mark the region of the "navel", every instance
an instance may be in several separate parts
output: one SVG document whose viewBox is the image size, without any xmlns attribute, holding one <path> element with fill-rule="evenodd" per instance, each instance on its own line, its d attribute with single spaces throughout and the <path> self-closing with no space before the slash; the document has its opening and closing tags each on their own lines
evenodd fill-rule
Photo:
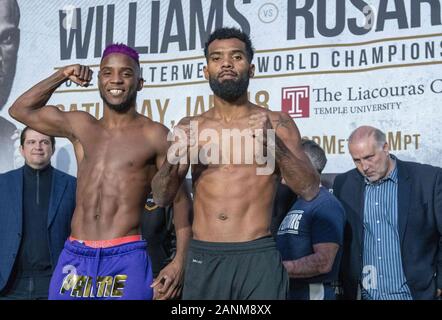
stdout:
<svg viewBox="0 0 442 320">
<path fill-rule="evenodd" d="M 218 220 L 219 219 L 223 221 L 227 220 L 228 218 L 226 214 L 222 213 L 221 212 L 218 216 Z"/>
</svg>

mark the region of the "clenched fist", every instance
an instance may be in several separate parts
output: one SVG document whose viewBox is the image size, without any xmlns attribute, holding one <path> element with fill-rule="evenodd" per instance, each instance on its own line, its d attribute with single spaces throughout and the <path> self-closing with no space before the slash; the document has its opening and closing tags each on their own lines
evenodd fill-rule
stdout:
<svg viewBox="0 0 442 320">
<path fill-rule="evenodd" d="M 168 140 L 173 142 L 171 148 L 169 148 L 167 158 L 170 163 L 175 164 L 179 162 L 183 159 L 187 159 L 190 155 L 190 148 L 197 147 L 197 128 L 196 130 L 197 123 L 190 120 L 190 118 L 183 118 L 174 128 L 172 133 L 169 134 Z M 184 163 L 188 163 L 185 160 Z"/>
<path fill-rule="evenodd" d="M 92 78 L 93 71 L 87 66 L 78 64 L 66 66 L 65 67 L 61 69 L 61 71 L 65 77 L 66 77 L 75 83 L 83 87 L 87 87 L 89 84 Z"/>
<path fill-rule="evenodd" d="M 273 129 L 268 113 L 264 112 L 256 112 L 249 117 L 248 125 L 252 132 L 254 138 L 265 145 L 266 145 L 267 141 L 267 130 L 272 129 Z"/>
</svg>

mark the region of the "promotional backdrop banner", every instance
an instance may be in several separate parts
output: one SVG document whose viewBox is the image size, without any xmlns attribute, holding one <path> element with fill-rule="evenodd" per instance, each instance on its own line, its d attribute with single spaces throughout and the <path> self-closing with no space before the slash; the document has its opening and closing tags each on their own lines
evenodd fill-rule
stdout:
<svg viewBox="0 0 442 320">
<path fill-rule="evenodd" d="M 12 122 L 19 130 L 24 126 L 12 120 L 6 112 L 15 99 L 27 89 L 63 66 L 76 63 L 91 65 L 94 72 L 92 84 L 86 89 L 68 81 L 57 90 L 49 102 L 64 111 L 81 110 L 99 118 L 103 113 L 103 105 L 97 88 L 97 74 L 102 52 L 108 43 L 121 42 L 138 49 L 145 85 L 137 100 L 137 111 L 171 128 L 183 117 L 199 114 L 214 106 L 212 92 L 203 75 L 203 67 L 206 63 L 203 52 L 205 40 L 214 29 L 223 26 L 237 27 L 250 34 L 256 52 L 254 60 L 256 74 L 249 87 L 250 101 L 272 110 L 287 112 L 293 117 L 302 135 L 313 139 L 325 149 L 329 160 L 324 173 L 340 173 L 354 167 L 347 149 L 347 139 L 352 130 L 361 125 L 372 125 L 386 132 L 393 153 L 406 160 L 442 166 L 441 116 L 439 110 L 442 106 L 442 0 L 436 0 L 168 0 L 154 1 L 78 0 L 18 0 L 20 11 L 18 50 L 15 75 L 10 93 L 0 112 L 2 126 Z M 52 162 L 56 167 L 75 175 L 76 165 L 72 147 L 67 139 L 57 139 L 57 152 Z M 7 35 L 1 28 L 5 13 L 0 13 L 0 46 L 17 38 L 17 34 Z M 21 159 L 16 151 L 10 166 L 0 162 L 0 172 L 20 164 Z M 13 141 L 17 150 L 17 133 L 8 133 L 0 141 Z M 2 142 L 1 151 L 4 155 L 9 151 L 6 142 Z M 0 72 L 0 83 L 7 81 L 5 71 Z"/>
</svg>

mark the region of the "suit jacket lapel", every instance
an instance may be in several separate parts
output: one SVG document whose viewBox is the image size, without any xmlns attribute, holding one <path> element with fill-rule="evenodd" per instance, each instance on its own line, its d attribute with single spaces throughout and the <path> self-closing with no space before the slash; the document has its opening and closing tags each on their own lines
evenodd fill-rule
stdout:
<svg viewBox="0 0 442 320">
<path fill-rule="evenodd" d="M 20 231 L 22 230 L 23 224 L 23 172 L 24 168 L 20 168 L 22 169 L 16 171 L 13 178 L 11 182 L 11 190 L 10 188 L 11 194 L 11 200 L 13 204 L 14 210 L 17 214 L 15 215 L 17 218 L 17 224 Z"/>
<path fill-rule="evenodd" d="M 47 227 L 49 228 L 56 215 L 62 197 L 67 185 L 67 179 L 54 168 L 53 173 L 51 189 L 51 194 L 48 215 L 48 222 Z"/>
<path fill-rule="evenodd" d="M 403 243 L 408 217 L 410 210 L 409 206 L 411 193 L 411 183 L 408 171 L 404 165 L 400 160 L 397 160 L 398 174 L 398 217 L 399 235 L 401 244 Z"/>
</svg>

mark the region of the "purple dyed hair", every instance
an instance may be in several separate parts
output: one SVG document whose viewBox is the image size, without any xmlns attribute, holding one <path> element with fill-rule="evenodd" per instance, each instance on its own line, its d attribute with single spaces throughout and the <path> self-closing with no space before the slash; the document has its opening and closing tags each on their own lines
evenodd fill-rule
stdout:
<svg viewBox="0 0 442 320">
<path fill-rule="evenodd" d="M 125 55 L 131 58 L 139 65 L 139 56 L 138 52 L 134 49 L 124 44 L 120 43 L 114 43 L 116 44 L 111 44 L 106 47 L 102 55 L 102 60 L 107 56 L 114 53 L 120 53 Z"/>
</svg>

